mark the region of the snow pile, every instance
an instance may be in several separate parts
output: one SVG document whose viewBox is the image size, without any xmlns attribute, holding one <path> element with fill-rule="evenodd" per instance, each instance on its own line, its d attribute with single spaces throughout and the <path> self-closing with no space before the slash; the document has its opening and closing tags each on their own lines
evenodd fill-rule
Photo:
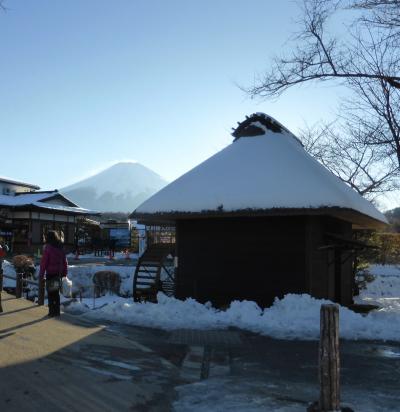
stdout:
<svg viewBox="0 0 400 412">
<path fill-rule="evenodd" d="M 83 296 L 93 298 L 93 283 L 92 279 L 94 274 L 99 271 L 112 271 L 118 273 L 121 278 L 120 294 L 124 296 L 132 296 L 133 277 L 135 270 L 135 266 L 106 265 L 68 265 L 68 278 L 72 285 L 68 282 L 64 282 L 62 292 L 65 296 L 69 296 L 81 292 Z M 13 264 L 6 260 L 3 260 L 3 271 L 5 275 L 16 278 L 16 273 Z M 15 280 L 4 278 L 3 285 L 4 288 L 15 288 Z M 37 279 L 39 275 L 39 265 L 36 265 L 35 279 Z M 36 290 L 33 286 L 30 287 Z"/>
<path fill-rule="evenodd" d="M 94 253 L 90 253 L 86 254 L 80 254 L 78 259 L 83 260 L 94 259 L 98 261 L 102 259 L 106 261 L 109 260 L 109 256 L 106 254 L 102 256 L 97 256 L 96 257 Z M 115 252 L 114 256 L 112 257 L 116 260 L 124 260 L 122 259 L 128 260 L 125 253 L 123 252 Z M 67 254 L 67 259 L 71 260 L 75 260 L 76 256 L 76 254 L 72 253 Z M 130 259 L 136 259 L 138 258 L 138 254 L 136 253 L 130 253 L 129 256 Z"/>
<path fill-rule="evenodd" d="M 387 265 L 373 264 L 368 267 L 368 272 L 375 276 L 387 277 L 388 276 L 396 277 L 400 277 L 400 265 L 390 265 L 392 264 Z"/>
<path fill-rule="evenodd" d="M 127 324 L 159 328 L 166 330 L 181 329 L 221 329 L 231 327 L 235 327 L 273 337 L 283 339 L 296 339 L 313 340 L 319 338 L 319 320 L 321 304 L 333 302 L 313 298 L 306 294 L 300 295 L 288 294 L 282 299 L 276 299 L 273 306 L 264 310 L 260 309 L 256 303 L 246 301 L 240 302 L 235 300 L 225 312 L 212 308 L 210 304 L 203 305 L 192 299 L 181 301 L 174 298 L 169 298 L 160 293 L 158 297 L 159 303 L 135 303 L 120 298 L 109 304 L 94 311 L 89 310 L 90 302 L 85 309 L 86 315 L 93 318 L 107 319 Z M 340 306 L 340 336 L 347 339 L 384 340 L 395 340 L 400 341 L 400 306 L 390 309 L 386 308 L 363 316 Z M 66 311 L 76 311 L 73 303 Z"/>
<path fill-rule="evenodd" d="M 400 299 L 400 266 L 392 265 L 371 265 L 366 272 L 374 276 L 374 281 L 368 284 L 367 289 L 361 290 L 359 299 L 363 301 L 369 300 L 373 301 L 374 300 L 378 301 L 380 299 L 396 298 Z"/>
<path fill-rule="evenodd" d="M 126 296 L 132 296 L 132 280 L 135 269 L 135 266 L 121 266 L 87 265 L 70 265 L 68 268 L 68 277 L 72 282 L 72 293 L 76 293 L 82 290 L 83 296 L 92 297 L 93 293 L 93 283 L 92 279 L 94 274 L 99 271 L 112 271 L 118 273 L 121 278 L 120 294 Z"/>
<path fill-rule="evenodd" d="M 272 307 L 263 310 L 253 301 L 234 301 L 226 311 L 216 310 L 209 303 L 203 305 L 191 298 L 184 301 L 158 294 L 158 304 L 148 303 L 134 303 L 131 298 L 127 299 L 117 296 L 107 296 L 93 300 L 92 276 L 98 271 L 103 270 L 116 271 L 122 278 L 121 294 L 131 295 L 132 287 L 132 278 L 136 267 L 128 266 L 79 265 L 69 267 L 68 277 L 72 282 L 72 293 L 83 289 L 88 297 L 81 302 L 72 302 L 64 311 L 77 314 L 82 313 L 89 317 L 109 320 L 134 325 L 158 328 L 166 330 L 181 329 L 219 329 L 234 327 L 282 339 L 298 339 L 313 340 L 319 338 L 319 320 L 321 304 L 333 302 L 314 298 L 305 294 L 301 295 L 289 294 L 281 299 L 276 299 Z M 400 341 L 400 268 L 393 266 L 374 266 L 370 267 L 370 273 L 375 275 L 375 280 L 367 285 L 367 289 L 361 291 L 356 303 L 370 303 L 379 305 L 380 309 L 372 312 L 365 316 L 356 313 L 344 307 L 340 307 L 340 336 L 347 339 L 384 340 Z M 15 277 L 15 269 L 9 261 L 3 261 L 4 274 Z M 15 287 L 15 281 L 4 278 L 4 287 Z"/>
<path fill-rule="evenodd" d="M 163 293 L 158 293 L 158 304 L 150 303 L 133 303 L 132 300 L 127 301 L 122 299 L 99 310 L 88 313 L 88 316 L 112 320 L 123 323 L 164 329 L 169 330 L 184 328 L 202 329 L 217 328 L 223 328 L 227 326 L 220 319 L 218 315 L 220 312 L 208 305 L 203 305 L 197 302 L 193 299 L 188 299 L 184 301 L 167 297 Z"/>
<path fill-rule="evenodd" d="M 16 272 L 14 268 L 13 264 L 6 260 L 4 260 L 2 264 L 3 271 L 4 275 L 9 276 L 16 278 Z M 15 280 L 9 279 L 7 278 L 3 278 L 3 287 L 6 288 L 15 288 Z"/>
<path fill-rule="evenodd" d="M 4 259 L 2 266 L 4 275 L 12 277 L 12 279 L 7 278 L 3 277 L 3 289 L 9 289 L 14 290 L 16 287 L 16 271 L 12 263 Z M 24 296 L 32 298 L 38 295 L 38 289 L 37 285 L 33 284 L 29 284 L 28 289 L 24 291 Z M 34 279 L 38 278 L 39 269 L 40 268 L 36 267 L 36 272 L 34 276 Z M 31 277 L 30 280 L 33 280 Z"/>
</svg>

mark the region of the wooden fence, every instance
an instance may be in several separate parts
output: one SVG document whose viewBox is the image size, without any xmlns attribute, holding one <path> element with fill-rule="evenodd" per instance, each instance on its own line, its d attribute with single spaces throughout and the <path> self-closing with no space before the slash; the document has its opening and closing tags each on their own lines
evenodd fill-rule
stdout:
<svg viewBox="0 0 400 412">
<path fill-rule="evenodd" d="M 24 289 L 29 285 L 34 285 L 38 287 L 38 299 L 37 301 L 38 305 L 44 305 L 45 293 L 45 280 L 41 277 L 37 280 L 33 280 L 25 278 L 23 273 L 16 273 L 16 277 L 5 275 L 1 269 L 0 272 L 0 312 L 3 312 L 1 300 L 1 293 L 3 289 L 4 278 L 14 280 L 16 285 L 15 288 L 15 294 L 16 298 L 21 298 L 23 294 Z"/>
</svg>

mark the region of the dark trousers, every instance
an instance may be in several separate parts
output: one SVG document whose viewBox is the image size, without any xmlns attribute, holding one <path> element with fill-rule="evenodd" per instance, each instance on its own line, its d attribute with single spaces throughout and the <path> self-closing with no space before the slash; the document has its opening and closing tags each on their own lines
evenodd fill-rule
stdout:
<svg viewBox="0 0 400 412">
<path fill-rule="evenodd" d="M 49 286 L 52 280 L 57 279 L 59 279 L 58 275 L 57 277 L 52 277 L 47 279 L 49 280 L 46 283 L 47 292 L 48 300 L 49 315 L 52 316 L 59 316 L 60 314 L 60 297 L 59 290 L 49 290 Z"/>
</svg>

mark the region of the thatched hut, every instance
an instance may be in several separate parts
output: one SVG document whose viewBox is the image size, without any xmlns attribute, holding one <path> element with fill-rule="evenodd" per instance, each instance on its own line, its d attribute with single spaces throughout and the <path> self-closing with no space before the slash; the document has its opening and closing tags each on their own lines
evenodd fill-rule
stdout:
<svg viewBox="0 0 400 412">
<path fill-rule="evenodd" d="M 328 298 L 343 304 L 351 304 L 353 293 L 353 251 L 362 246 L 351 237 L 354 228 L 374 228 L 385 224 L 386 219 L 374 206 L 341 181 L 306 152 L 298 139 L 276 120 L 262 113 L 255 113 L 240 124 L 232 134 L 235 138 L 233 143 L 168 185 L 138 207 L 130 216 L 146 224 L 176 224 L 176 298 L 193 297 L 200 301 L 210 301 L 219 306 L 236 299 L 254 300 L 263 305 L 271 304 L 274 298 L 290 293 L 307 293 L 319 298 Z"/>
</svg>

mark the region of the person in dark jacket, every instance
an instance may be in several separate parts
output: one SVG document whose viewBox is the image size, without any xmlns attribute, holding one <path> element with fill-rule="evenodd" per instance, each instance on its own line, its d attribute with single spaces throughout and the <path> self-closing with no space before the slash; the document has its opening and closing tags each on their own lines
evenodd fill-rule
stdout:
<svg viewBox="0 0 400 412">
<path fill-rule="evenodd" d="M 46 286 L 48 299 L 49 317 L 60 316 L 60 294 L 59 294 L 61 282 L 61 278 L 67 276 L 68 265 L 67 264 L 66 256 L 63 249 L 63 245 L 57 232 L 55 231 L 49 231 L 46 235 L 46 243 L 40 265 L 40 277 L 46 277 Z"/>
</svg>

